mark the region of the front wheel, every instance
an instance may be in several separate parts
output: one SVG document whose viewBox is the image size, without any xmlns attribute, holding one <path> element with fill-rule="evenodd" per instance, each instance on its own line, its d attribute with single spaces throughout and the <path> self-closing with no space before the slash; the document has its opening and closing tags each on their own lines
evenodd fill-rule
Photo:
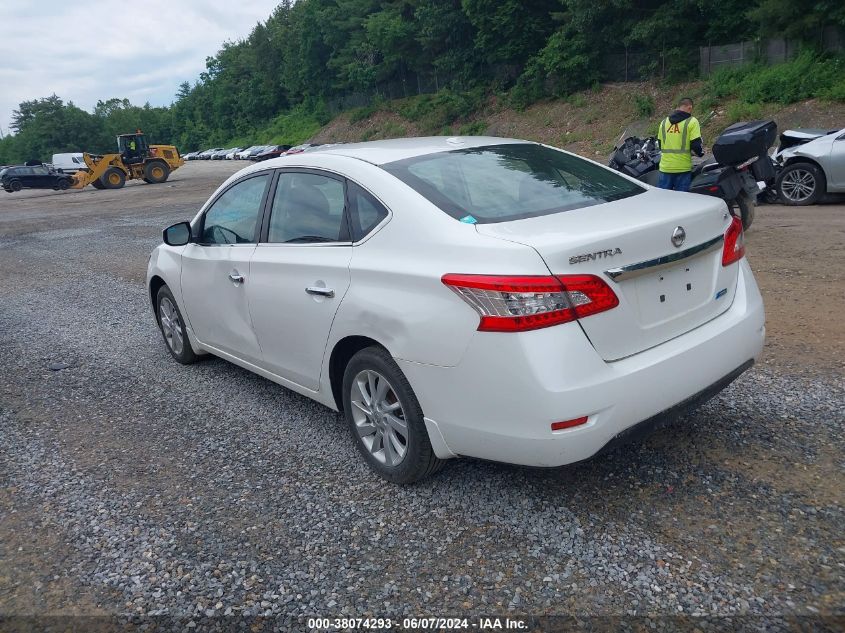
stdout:
<svg viewBox="0 0 845 633">
<path fill-rule="evenodd" d="M 357 447 L 372 470 L 382 478 L 397 484 L 409 484 L 420 480 L 438 471 L 445 462 L 436 457 L 432 448 L 419 403 L 407 379 L 386 350 L 374 346 L 362 350 L 353 356 L 345 370 L 343 384 L 343 400 L 344 414 Z"/>
<path fill-rule="evenodd" d="M 11 193 L 12 192 L 17 192 L 21 191 L 22 187 L 22 184 L 20 180 L 14 180 L 10 181 L 8 186 Z"/>
<path fill-rule="evenodd" d="M 162 286 L 157 293 L 156 302 L 156 312 L 157 320 L 168 350 L 175 360 L 182 364 L 193 364 L 198 358 L 191 345 L 187 335 L 183 319 L 174 297 L 167 286 Z"/>
<path fill-rule="evenodd" d="M 805 206 L 814 204 L 824 195 L 826 188 L 826 181 L 823 172 L 814 164 L 803 162 L 788 164 L 779 174 L 777 180 L 777 190 L 783 202 L 791 206 Z"/>
</svg>

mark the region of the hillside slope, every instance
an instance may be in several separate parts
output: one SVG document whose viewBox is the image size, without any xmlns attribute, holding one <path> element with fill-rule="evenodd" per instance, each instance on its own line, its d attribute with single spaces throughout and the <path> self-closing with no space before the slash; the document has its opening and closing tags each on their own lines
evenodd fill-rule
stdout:
<svg viewBox="0 0 845 633">
<path fill-rule="evenodd" d="M 643 135 L 656 125 L 657 121 L 673 109 L 674 102 L 681 96 L 690 95 L 699 103 L 694 114 L 704 121 L 711 109 L 715 113 L 703 126 L 703 135 L 706 148 L 725 127 L 736 121 L 758 118 L 773 118 L 781 130 L 793 127 L 845 127 L 845 103 L 811 99 L 785 106 L 778 104 L 762 104 L 751 109 L 734 99 L 718 101 L 700 97 L 705 89 L 705 83 L 696 82 L 672 86 L 669 90 L 656 82 L 635 83 L 605 84 L 598 89 L 580 92 L 564 100 L 547 100 L 518 111 L 507 107 L 494 96 L 482 102 L 474 111 L 436 130 L 432 129 L 431 118 L 419 120 L 403 115 L 414 111 L 415 100 L 436 98 L 426 96 L 383 103 L 373 107 L 342 113 L 327 124 L 312 138 L 314 142 L 352 142 L 429 134 L 483 134 L 527 139 L 549 143 L 591 158 L 602 158 L 609 154 L 615 142 L 626 129 Z"/>
</svg>

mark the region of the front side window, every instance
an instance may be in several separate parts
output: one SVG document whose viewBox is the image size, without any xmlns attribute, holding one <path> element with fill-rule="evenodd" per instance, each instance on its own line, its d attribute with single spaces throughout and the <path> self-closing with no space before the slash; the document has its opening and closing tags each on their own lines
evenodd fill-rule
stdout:
<svg viewBox="0 0 845 633">
<path fill-rule="evenodd" d="M 345 215 L 345 195 L 343 182 L 320 174 L 297 172 L 284 172 L 279 175 L 270 217 L 267 240 L 272 243 L 312 243 L 349 241 Z"/>
<path fill-rule="evenodd" d="M 553 214 L 626 198 L 644 192 L 645 188 L 611 171 L 569 154 L 539 145 L 526 143 L 499 145 L 464 149 L 425 155 L 385 164 L 382 168 L 410 186 L 453 218 L 472 223 L 494 223 Z"/>
<path fill-rule="evenodd" d="M 222 194 L 213 204 L 204 216 L 202 233 L 200 242 L 206 244 L 229 244 L 254 243 L 256 228 L 265 190 L 269 179 L 269 174 L 264 174 L 237 183 Z"/>
</svg>

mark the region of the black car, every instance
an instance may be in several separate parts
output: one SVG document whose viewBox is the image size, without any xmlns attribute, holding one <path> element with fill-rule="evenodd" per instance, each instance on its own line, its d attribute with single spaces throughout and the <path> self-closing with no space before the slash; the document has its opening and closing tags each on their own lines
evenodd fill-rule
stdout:
<svg viewBox="0 0 845 633">
<path fill-rule="evenodd" d="M 261 152 L 251 156 L 249 160 L 256 161 L 262 161 L 267 160 L 281 156 L 292 147 L 289 145 L 273 145 L 267 147 Z"/>
<path fill-rule="evenodd" d="M 73 181 L 70 175 L 61 173 L 51 169 L 45 165 L 37 165 L 33 166 L 12 166 L 0 170 L 0 183 L 5 191 L 9 193 L 16 192 L 24 188 L 33 188 L 63 190 L 69 189 Z"/>
</svg>

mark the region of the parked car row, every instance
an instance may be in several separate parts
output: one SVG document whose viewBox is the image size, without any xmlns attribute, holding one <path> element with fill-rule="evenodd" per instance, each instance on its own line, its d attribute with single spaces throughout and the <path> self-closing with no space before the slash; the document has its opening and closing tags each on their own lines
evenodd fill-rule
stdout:
<svg viewBox="0 0 845 633">
<path fill-rule="evenodd" d="M 212 148 L 204 151 L 190 152 L 183 155 L 184 160 L 247 160 L 258 162 L 275 158 L 284 155 L 297 154 L 333 146 L 337 144 L 320 144 L 306 143 L 297 146 L 283 145 L 257 145 L 245 148 Z"/>
</svg>

